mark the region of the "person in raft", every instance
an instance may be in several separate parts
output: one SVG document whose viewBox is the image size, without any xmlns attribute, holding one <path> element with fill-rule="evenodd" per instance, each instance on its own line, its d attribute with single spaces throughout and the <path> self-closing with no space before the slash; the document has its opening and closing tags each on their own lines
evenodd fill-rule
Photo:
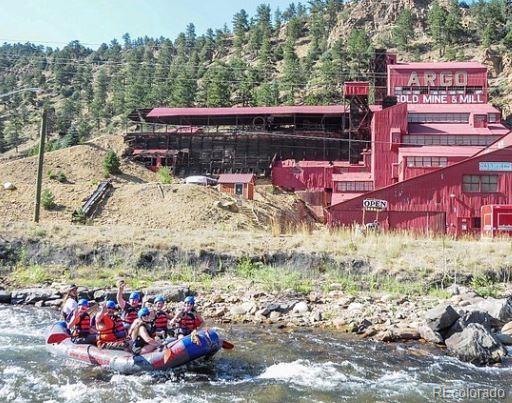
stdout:
<svg viewBox="0 0 512 403">
<path fill-rule="evenodd" d="M 153 318 L 148 307 L 144 307 L 139 310 L 137 315 L 138 317 L 132 324 L 129 331 L 129 336 L 132 342 L 132 351 L 135 355 L 148 353 L 153 351 L 162 345 L 161 341 L 152 337 L 151 334 Z"/>
<path fill-rule="evenodd" d="M 168 330 L 169 324 L 170 319 L 169 314 L 165 309 L 165 298 L 160 295 L 155 297 L 154 302 L 154 321 L 153 326 L 152 335 L 161 339 L 167 338 L 169 334 Z"/>
<path fill-rule="evenodd" d="M 91 318 L 89 312 L 89 301 L 85 299 L 80 299 L 77 304 L 78 304 L 77 308 L 72 312 L 71 317 L 68 323 L 68 327 L 71 332 L 71 339 L 73 343 L 80 344 L 96 344 L 96 335 L 92 333 L 91 322 Z"/>
<path fill-rule="evenodd" d="M 204 322 L 200 316 L 195 309 L 195 298 L 192 296 L 187 296 L 184 301 L 185 304 L 183 309 L 175 315 L 171 322 L 172 325 L 177 325 L 177 331 L 176 333 L 178 338 L 182 338 L 192 333 L 192 331 L 198 329 Z"/>
<path fill-rule="evenodd" d="M 78 297 L 77 286 L 74 284 L 69 287 L 63 300 L 61 311 L 63 321 L 69 321 L 71 314 L 75 311 L 78 306 Z"/>
<path fill-rule="evenodd" d="M 95 315 L 96 327 L 98 331 L 97 342 L 97 347 L 104 349 L 111 349 L 124 350 L 127 348 L 128 344 L 126 336 L 126 331 L 121 317 L 117 314 L 115 301 L 109 300 L 102 306 L 100 311 Z"/>
<path fill-rule="evenodd" d="M 120 281 L 118 287 L 117 298 L 118 304 L 123 313 L 122 314 L 122 318 L 124 322 L 125 329 L 129 329 L 131 325 L 137 318 L 137 313 L 141 307 L 141 295 L 139 292 L 135 291 L 130 294 L 128 303 L 125 301 L 123 296 L 125 284 L 124 281 Z"/>
</svg>

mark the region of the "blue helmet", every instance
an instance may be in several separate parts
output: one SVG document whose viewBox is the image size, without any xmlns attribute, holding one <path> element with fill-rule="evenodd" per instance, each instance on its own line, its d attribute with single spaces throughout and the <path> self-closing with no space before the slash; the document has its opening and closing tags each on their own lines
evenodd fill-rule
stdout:
<svg viewBox="0 0 512 403">
<path fill-rule="evenodd" d="M 78 305 L 80 306 L 84 306 L 88 307 L 89 305 L 89 301 L 86 299 L 81 299 L 78 301 Z"/>
<path fill-rule="evenodd" d="M 195 303 L 195 298 L 192 296 L 187 296 L 184 301 L 187 305 L 188 304 L 194 305 Z"/>
<path fill-rule="evenodd" d="M 141 299 L 141 294 L 139 292 L 135 291 L 131 293 L 129 297 L 129 300 L 136 300 L 140 301 Z"/>
<path fill-rule="evenodd" d="M 116 307 L 116 303 L 112 300 L 110 300 L 106 302 L 105 306 L 109 309 L 115 309 Z"/>
<path fill-rule="evenodd" d="M 155 297 L 154 302 L 154 303 L 163 302 L 165 303 L 165 298 L 163 296 L 159 295 Z"/>
<path fill-rule="evenodd" d="M 141 308 L 138 312 L 138 317 L 141 318 L 144 316 L 146 316 L 150 314 L 150 312 L 148 308 L 146 307 Z"/>
</svg>

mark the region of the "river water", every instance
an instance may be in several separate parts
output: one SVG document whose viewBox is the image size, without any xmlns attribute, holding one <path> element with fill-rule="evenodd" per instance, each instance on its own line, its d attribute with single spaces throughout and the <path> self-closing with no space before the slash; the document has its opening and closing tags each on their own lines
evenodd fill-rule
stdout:
<svg viewBox="0 0 512 403">
<path fill-rule="evenodd" d="M 172 372 L 126 376 L 52 356 L 43 345 L 45 328 L 57 318 L 55 311 L 25 307 L 0 306 L 0 401 L 37 402 L 243 402 L 332 402 L 339 401 L 362 402 L 418 402 L 431 401 L 438 397 L 457 397 L 462 401 L 474 401 L 475 393 L 480 393 L 481 400 L 511 401 L 512 368 L 479 368 L 446 356 L 436 349 L 416 344 L 385 344 L 353 339 L 338 333 L 312 332 L 286 332 L 265 328 L 236 326 L 222 330 L 236 346 L 236 350 L 219 352 L 212 362 Z M 498 397 L 505 393 L 505 399 L 483 399 L 486 393 L 493 393 Z"/>
</svg>

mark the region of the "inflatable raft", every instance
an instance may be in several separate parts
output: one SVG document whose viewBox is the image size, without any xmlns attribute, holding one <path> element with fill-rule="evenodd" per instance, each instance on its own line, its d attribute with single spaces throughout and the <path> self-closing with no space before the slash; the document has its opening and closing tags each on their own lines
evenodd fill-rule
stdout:
<svg viewBox="0 0 512 403">
<path fill-rule="evenodd" d="M 116 350 L 100 349 L 92 345 L 74 344 L 71 340 L 64 323 L 59 322 L 49 328 L 46 342 L 50 352 L 82 362 L 100 366 L 125 374 L 132 374 L 138 372 L 171 369 L 188 363 L 202 357 L 210 358 L 223 347 L 223 342 L 214 330 L 201 330 L 196 333 L 194 338 L 188 336 L 178 340 L 172 341 L 162 348 L 146 354 L 134 355 L 129 352 Z"/>
</svg>

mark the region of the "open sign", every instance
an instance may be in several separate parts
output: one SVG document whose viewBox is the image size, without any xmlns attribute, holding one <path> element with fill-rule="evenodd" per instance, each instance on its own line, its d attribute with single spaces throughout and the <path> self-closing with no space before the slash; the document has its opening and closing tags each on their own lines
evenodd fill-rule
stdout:
<svg viewBox="0 0 512 403">
<path fill-rule="evenodd" d="M 372 199 L 367 199 L 363 200 L 363 208 L 368 211 L 379 211 L 384 210 L 388 207 L 388 203 L 386 200 Z"/>
</svg>

